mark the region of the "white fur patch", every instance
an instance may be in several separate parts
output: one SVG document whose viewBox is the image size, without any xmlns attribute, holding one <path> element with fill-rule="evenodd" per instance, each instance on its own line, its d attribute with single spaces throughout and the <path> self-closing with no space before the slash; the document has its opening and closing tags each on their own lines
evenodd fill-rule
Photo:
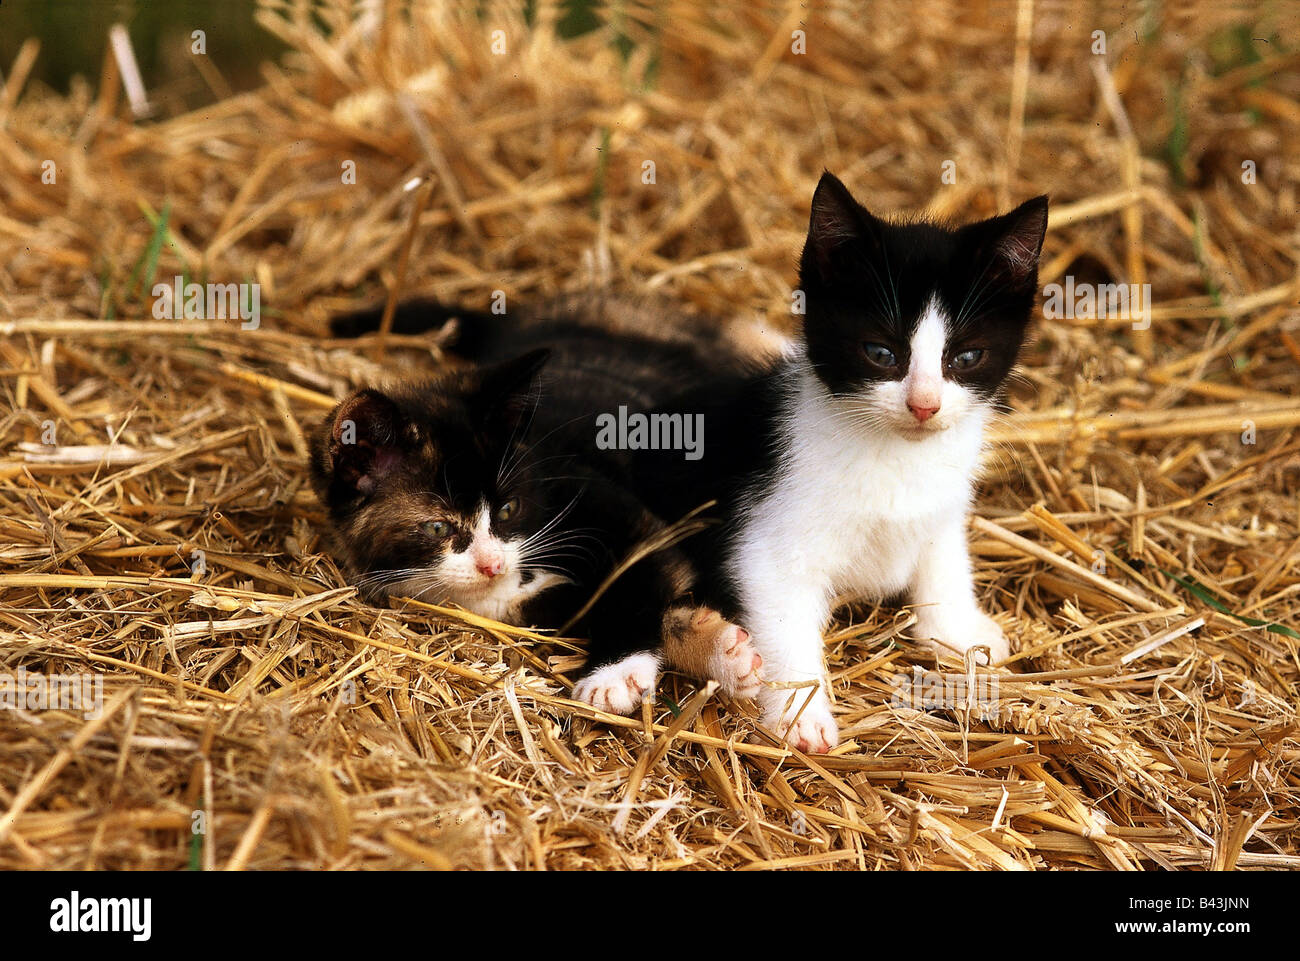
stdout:
<svg viewBox="0 0 1300 961">
<path fill-rule="evenodd" d="M 574 687 L 573 697 L 602 711 L 622 715 L 632 714 L 647 696 L 653 696 L 659 673 L 660 659 L 657 654 L 639 653 L 612 664 L 603 666 L 580 680 Z"/>
</svg>

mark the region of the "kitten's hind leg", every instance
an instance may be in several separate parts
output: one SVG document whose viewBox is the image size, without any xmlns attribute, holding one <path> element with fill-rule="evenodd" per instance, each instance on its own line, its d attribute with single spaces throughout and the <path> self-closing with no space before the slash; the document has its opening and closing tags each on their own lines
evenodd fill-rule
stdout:
<svg viewBox="0 0 1300 961">
<path fill-rule="evenodd" d="M 635 712 L 647 694 L 653 695 L 659 672 L 660 656 L 653 652 L 641 652 L 595 669 L 578 681 L 573 690 L 573 698 L 605 712 L 623 715 L 629 715 Z"/>
<path fill-rule="evenodd" d="M 749 633 L 739 626 L 728 621 L 712 608 L 678 604 L 665 613 L 663 623 L 664 656 L 669 665 L 697 678 L 718 681 L 724 694 L 730 697 L 755 697 L 761 689 L 760 670 L 763 660 L 752 645 Z"/>
</svg>

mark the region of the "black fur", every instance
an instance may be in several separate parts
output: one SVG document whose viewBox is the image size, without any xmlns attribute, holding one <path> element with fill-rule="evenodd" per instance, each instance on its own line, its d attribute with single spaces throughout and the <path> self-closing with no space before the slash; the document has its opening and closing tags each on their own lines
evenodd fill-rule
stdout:
<svg viewBox="0 0 1300 961">
<path fill-rule="evenodd" d="M 361 390 L 338 406 L 314 437 L 312 464 L 315 487 L 331 518 L 336 549 L 350 575 L 364 585 L 381 572 L 419 566 L 444 545 L 468 544 L 466 521 L 482 499 L 495 509 L 513 499 L 520 505 L 507 524 L 493 527 L 498 536 L 534 532 L 563 514 L 549 533 L 567 545 L 549 564 L 572 581 L 546 590 L 527 603 L 520 620 L 529 625 L 556 629 L 566 623 L 637 544 L 677 517 L 661 518 L 647 509 L 627 472 L 631 465 L 621 454 L 596 449 L 596 417 L 625 404 L 644 410 L 709 378 L 719 365 L 741 368 L 739 360 L 721 351 L 711 335 L 658 337 L 612 333 L 581 310 L 509 322 L 500 316 L 420 301 L 397 310 L 394 331 L 416 334 L 458 320 L 452 349 L 479 365 L 387 391 Z M 575 629 L 590 640 L 588 670 L 659 646 L 664 615 L 692 586 L 694 573 L 678 547 L 666 548 L 639 561 L 616 580 Z M 345 337 L 376 330 L 383 310 L 376 308 L 335 319 L 334 332 Z M 435 517 L 452 526 L 451 532 L 435 540 L 419 524 Z M 354 444 L 341 444 L 342 422 L 354 423 Z M 499 476 L 502 462 L 518 465 L 503 484 Z M 381 584 L 366 589 L 372 600 L 386 595 Z M 517 356 L 537 343 L 546 347 Z"/>
</svg>

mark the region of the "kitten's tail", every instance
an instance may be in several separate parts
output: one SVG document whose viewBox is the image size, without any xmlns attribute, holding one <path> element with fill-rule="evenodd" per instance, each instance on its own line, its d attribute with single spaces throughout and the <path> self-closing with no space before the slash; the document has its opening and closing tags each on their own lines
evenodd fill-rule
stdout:
<svg viewBox="0 0 1300 961">
<path fill-rule="evenodd" d="M 506 337 L 511 329 L 517 327 L 517 321 L 484 311 L 443 304 L 430 298 L 418 298 L 398 303 L 390 326 L 392 334 L 415 335 L 444 329 L 449 322 L 456 321 L 456 329 L 446 344 L 465 359 L 478 359 L 489 352 Z M 382 305 L 334 315 L 330 320 L 330 332 L 337 338 L 351 338 L 379 331 L 384 310 Z"/>
</svg>

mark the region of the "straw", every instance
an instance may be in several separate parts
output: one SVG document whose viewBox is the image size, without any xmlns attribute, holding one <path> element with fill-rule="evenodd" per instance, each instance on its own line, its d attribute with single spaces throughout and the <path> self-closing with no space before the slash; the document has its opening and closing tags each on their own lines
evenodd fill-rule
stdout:
<svg viewBox="0 0 1300 961">
<path fill-rule="evenodd" d="M 620 6 L 626 62 L 611 26 L 571 41 L 548 34 L 563 5 L 539 2 L 532 27 L 513 5 L 427 4 L 330 3 L 301 18 L 299 3 L 263 2 L 258 18 L 293 48 L 258 87 L 185 115 L 135 120 L 110 55 L 101 94 L 57 95 L 33 80 L 35 40 L 0 69 L 0 673 L 102 675 L 105 713 L 25 708 L 0 714 L 0 868 L 205 869 L 466 867 L 512 869 L 1294 869 L 1300 866 L 1300 510 L 1300 321 L 1292 144 L 1300 141 L 1296 55 L 1259 42 L 1259 61 L 1221 59 L 1225 38 L 1295 36 L 1290 7 L 1003 4 L 833 4 Z M 608 283 L 608 294 L 667 297 L 707 332 L 796 331 L 791 296 L 813 185 L 829 166 L 878 214 L 981 217 L 1042 192 L 1052 196 L 1042 282 L 1150 283 L 1151 329 L 1134 330 L 1134 317 L 1040 317 L 996 428 L 970 534 L 979 601 L 1013 639 L 1012 661 L 992 669 L 935 658 L 907 642 L 896 606 L 847 604 L 825 634 L 841 747 L 821 758 L 788 750 L 760 732 L 755 709 L 670 672 L 637 717 L 613 717 L 568 699 L 580 643 L 411 600 L 375 609 L 346 585 L 321 535 L 325 515 L 307 484 L 306 441 L 328 408 L 355 386 L 426 374 L 445 361 L 434 337 L 328 338 L 328 314 L 419 293 L 485 311 L 497 291 L 514 307 Z M 261 321 L 156 317 L 151 285 L 184 281 L 260 284 Z M 1094 29 L 1109 39 L 1104 63 L 1089 50 Z M 429 178 L 424 196 L 402 191 L 413 176 Z"/>
</svg>

